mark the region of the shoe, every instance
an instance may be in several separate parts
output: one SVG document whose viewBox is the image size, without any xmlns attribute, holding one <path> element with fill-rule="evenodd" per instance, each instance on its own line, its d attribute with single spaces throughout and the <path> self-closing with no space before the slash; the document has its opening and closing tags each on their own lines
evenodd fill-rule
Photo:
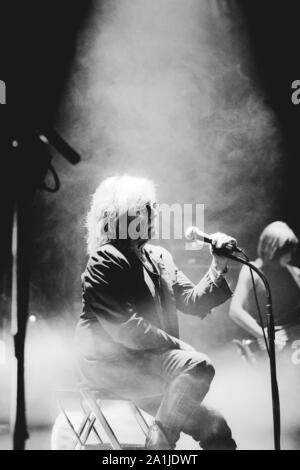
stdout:
<svg viewBox="0 0 300 470">
<path fill-rule="evenodd" d="M 236 450 L 237 446 L 235 440 L 231 438 L 225 439 L 212 439 L 209 441 L 203 442 L 199 442 L 200 447 L 204 450 Z"/>
</svg>

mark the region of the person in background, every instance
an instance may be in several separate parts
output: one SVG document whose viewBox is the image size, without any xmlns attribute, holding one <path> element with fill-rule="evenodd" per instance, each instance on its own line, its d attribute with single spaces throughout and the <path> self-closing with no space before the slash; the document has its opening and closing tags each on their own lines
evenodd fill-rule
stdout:
<svg viewBox="0 0 300 470">
<path fill-rule="evenodd" d="M 283 349 L 288 341 L 287 329 L 300 323 L 300 269 L 291 264 L 293 254 L 298 244 L 298 239 L 295 234 L 287 224 L 279 220 L 268 225 L 262 232 L 259 239 L 257 251 L 258 257 L 253 263 L 265 274 L 270 284 L 273 302 L 273 311 L 275 323 L 275 343 L 278 350 Z M 261 323 L 258 315 L 250 271 L 247 266 L 243 266 L 240 272 L 236 288 L 231 301 L 229 313 L 232 320 L 252 336 L 257 339 L 261 349 L 265 348 L 262 328 L 266 328 L 266 297 L 264 285 L 259 277 L 253 272 L 263 323 Z"/>
</svg>

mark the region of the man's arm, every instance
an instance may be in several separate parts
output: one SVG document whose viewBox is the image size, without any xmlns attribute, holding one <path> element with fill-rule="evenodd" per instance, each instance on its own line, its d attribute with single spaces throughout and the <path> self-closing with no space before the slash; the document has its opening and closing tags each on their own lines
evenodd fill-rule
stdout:
<svg viewBox="0 0 300 470">
<path fill-rule="evenodd" d="M 138 314 L 128 291 L 128 285 L 127 281 L 130 275 L 128 261 L 124 258 L 120 257 L 108 250 L 104 249 L 98 253 L 97 258 L 90 260 L 83 280 L 84 296 L 86 301 L 107 333 L 117 342 L 128 348 L 138 350 L 161 350 L 176 349 L 180 348 L 180 341 L 145 320 L 142 316 Z"/>
<path fill-rule="evenodd" d="M 223 277 L 217 284 L 209 272 L 207 272 L 198 284 L 194 285 L 181 270 L 177 270 L 176 275 L 176 281 L 173 288 L 176 300 L 176 304 L 178 309 L 185 313 L 197 316 L 204 318 L 211 310 L 213 308 L 225 302 L 229 298 L 231 297 L 232 293 L 225 279 Z"/>
<path fill-rule="evenodd" d="M 175 266 L 171 254 L 164 248 L 159 258 L 161 259 L 160 269 L 164 269 L 164 265 L 169 265 L 173 273 L 175 269 L 175 278 L 172 285 L 177 308 L 183 312 L 203 318 L 215 307 L 223 303 L 233 295 L 224 277 L 224 275 L 227 270 L 227 259 L 222 256 L 216 255 L 213 251 L 211 248 L 212 260 L 210 268 L 197 285 L 193 284 L 186 275 Z M 213 247 L 220 248 L 233 238 L 221 233 L 212 234 Z"/>
</svg>

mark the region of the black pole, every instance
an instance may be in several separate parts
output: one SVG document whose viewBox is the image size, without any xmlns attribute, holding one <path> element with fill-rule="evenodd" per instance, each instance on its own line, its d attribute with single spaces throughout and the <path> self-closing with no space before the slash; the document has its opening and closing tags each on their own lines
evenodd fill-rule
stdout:
<svg viewBox="0 0 300 470">
<path fill-rule="evenodd" d="M 11 142 L 11 150 L 10 154 L 12 162 L 10 180 L 14 182 L 14 210 L 12 236 L 12 253 L 13 257 L 12 284 L 12 319 L 11 326 L 14 343 L 14 348 L 16 363 L 13 394 L 15 399 L 12 410 L 11 420 L 14 450 L 24 450 L 26 441 L 29 436 L 27 429 L 25 394 L 25 341 L 29 307 L 30 277 L 32 242 L 32 206 L 35 194 L 46 174 L 52 158 L 44 152 L 35 153 L 42 148 L 36 149 L 31 141 L 27 142 L 27 134 Z"/>
<path fill-rule="evenodd" d="M 267 305 L 268 312 L 267 313 L 267 323 L 268 339 L 270 359 L 270 363 L 271 383 L 273 400 L 272 401 L 273 410 L 274 432 L 274 436 L 275 450 L 280 450 L 280 406 L 279 393 L 276 372 L 276 365 L 275 342 L 275 331 L 274 318 L 271 312 L 271 305 Z"/>
<path fill-rule="evenodd" d="M 49 140 L 46 132 L 42 135 L 36 130 L 25 129 L 11 143 L 11 162 L 8 178 L 13 188 L 14 214 L 12 244 L 13 258 L 12 307 L 12 330 L 16 362 L 15 388 L 14 392 L 15 398 L 14 409 L 12 413 L 13 445 L 13 450 L 24 450 L 26 441 L 29 436 L 27 429 L 26 414 L 25 385 L 25 341 L 28 316 L 29 302 L 32 235 L 32 205 L 36 191 L 45 188 L 44 179 L 48 170 L 51 166 L 51 157 L 48 151 L 49 146 L 57 147 L 58 152 L 72 164 L 79 162 L 80 157 L 53 129 Z M 50 133 L 49 127 L 46 131 Z"/>
</svg>

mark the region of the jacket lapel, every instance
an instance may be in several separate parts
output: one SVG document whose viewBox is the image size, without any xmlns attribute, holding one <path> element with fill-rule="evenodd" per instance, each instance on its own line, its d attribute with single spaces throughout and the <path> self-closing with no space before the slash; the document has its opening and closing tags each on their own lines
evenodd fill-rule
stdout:
<svg viewBox="0 0 300 470">
<path fill-rule="evenodd" d="M 139 269 L 142 267 L 145 285 L 146 285 L 153 300 L 154 306 L 163 328 L 166 332 L 179 338 L 179 331 L 177 315 L 176 302 L 173 290 L 173 284 L 176 280 L 175 270 L 165 264 L 161 256 L 152 247 L 144 246 L 147 253 L 156 268 L 157 272 L 156 273 L 150 272 L 138 257 L 130 250 L 122 245 L 117 247 L 127 258 L 133 268 Z M 159 296 L 157 296 L 155 286 L 151 276 L 157 276 L 157 283 L 159 290 Z"/>
<path fill-rule="evenodd" d="M 145 284 L 146 284 L 153 298 L 155 299 L 155 286 L 146 267 L 143 264 L 143 272 Z"/>
<path fill-rule="evenodd" d="M 157 313 L 159 313 L 158 309 L 156 292 L 155 291 L 155 286 L 152 279 L 151 280 L 151 275 L 156 275 L 159 283 L 159 271 L 157 267 L 157 274 L 150 274 L 145 266 L 142 262 L 133 251 L 129 249 L 127 245 L 120 243 L 118 243 L 117 247 L 126 257 L 135 272 L 142 270 L 144 282 L 153 300 Z"/>
<path fill-rule="evenodd" d="M 175 273 L 171 268 L 172 267 L 166 265 L 161 255 L 156 258 L 151 248 L 148 251 L 159 272 L 160 280 L 160 293 L 162 306 L 165 312 L 164 317 L 164 323 L 166 331 L 171 334 L 177 337 L 179 336 L 179 330 L 178 326 L 177 313 L 176 302 L 173 289 L 173 284 L 176 280 Z"/>
</svg>

